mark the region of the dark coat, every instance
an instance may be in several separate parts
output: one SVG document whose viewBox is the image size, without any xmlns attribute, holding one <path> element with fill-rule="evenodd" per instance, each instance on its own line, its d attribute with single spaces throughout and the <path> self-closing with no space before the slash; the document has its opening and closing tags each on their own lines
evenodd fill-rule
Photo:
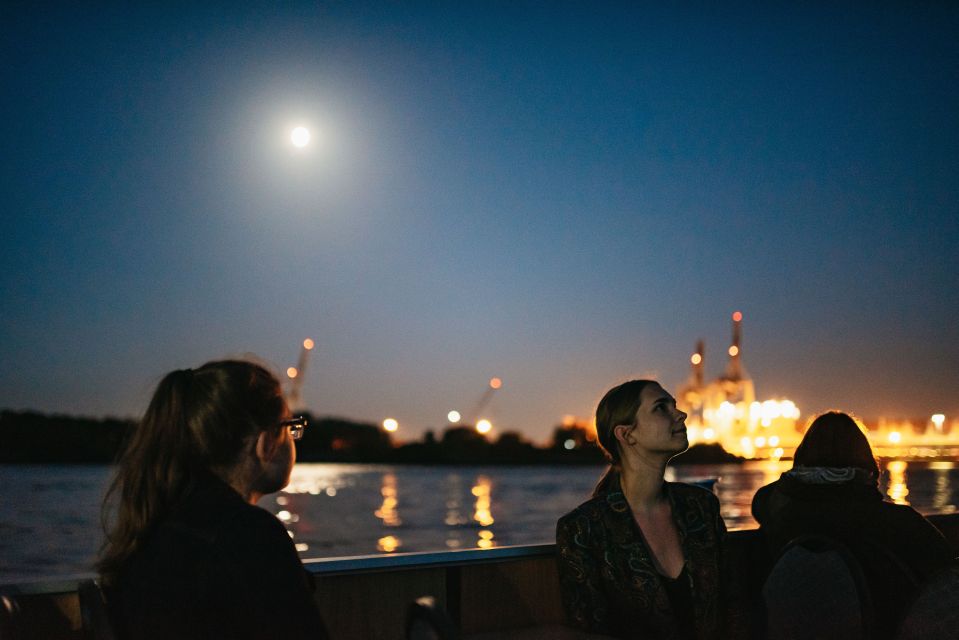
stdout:
<svg viewBox="0 0 959 640">
<path fill-rule="evenodd" d="M 670 502 L 674 521 L 679 534 L 692 595 L 693 611 L 673 611 L 663 580 L 655 568 L 651 553 L 616 479 L 606 494 L 587 501 L 560 519 L 557 525 L 557 547 L 562 596 L 568 617 L 574 625 L 588 631 L 626 638 L 671 639 L 683 637 L 680 616 L 691 616 L 696 637 L 702 639 L 735 637 L 739 634 L 727 628 L 726 585 L 721 583 L 722 552 L 726 531 L 715 495 L 699 486 L 665 482 L 664 490 Z"/>
<path fill-rule="evenodd" d="M 753 517 L 758 521 L 767 547 L 767 562 L 771 564 L 790 540 L 803 535 L 821 535 L 835 539 L 844 544 L 862 565 L 882 627 L 888 631 L 894 628 L 904 608 L 916 591 L 916 584 L 910 584 L 912 576 L 920 583 L 939 570 L 947 566 L 954 554 L 941 532 L 911 507 L 885 502 L 875 483 L 851 482 L 816 484 L 801 481 L 786 473 L 778 480 L 758 490 L 752 502 Z"/>
<path fill-rule="evenodd" d="M 284 527 L 271 513 L 247 503 L 228 485 L 212 477 L 199 486 L 126 562 L 110 590 L 122 636 L 133 640 L 213 638 L 250 639 L 258 638 L 325 639 L 327 635 L 311 591 L 311 582 Z"/>
</svg>

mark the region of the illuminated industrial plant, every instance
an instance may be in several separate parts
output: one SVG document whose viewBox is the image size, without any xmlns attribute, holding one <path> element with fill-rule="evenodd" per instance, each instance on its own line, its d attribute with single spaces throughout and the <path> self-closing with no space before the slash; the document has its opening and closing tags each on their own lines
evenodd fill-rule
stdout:
<svg viewBox="0 0 959 640">
<path fill-rule="evenodd" d="M 753 381 L 746 372 L 742 360 L 742 312 L 732 313 L 733 329 L 731 342 L 726 351 L 729 358 L 724 373 L 707 384 L 704 377 L 705 345 L 701 339 L 690 358 L 691 372 L 689 380 L 677 391 L 677 406 L 688 414 L 687 425 L 690 444 L 703 443 L 719 443 L 728 451 L 745 457 L 779 458 L 792 453 L 802 437 L 796 426 L 801 412 L 793 401 L 786 399 L 757 400 Z"/>
<path fill-rule="evenodd" d="M 753 381 L 746 372 L 742 360 L 742 313 L 738 311 L 732 315 L 733 327 L 731 343 L 726 352 L 729 358 L 724 373 L 707 384 L 704 378 L 705 348 L 702 339 L 697 343 L 695 352 L 690 356 L 691 376 L 677 392 L 677 406 L 688 414 L 687 425 L 690 444 L 705 443 L 718 443 L 729 452 L 749 458 L 773 458 L 791 457 L 801 441 L 806 421 L 800 422 L 801 412 L 794 402 L 786 398 L 757 400 Z M 924 425 L 906 421 L 893 421 L 881 418 L 870 428 L 862 426 L 877 455 L 885 457 L 938 457 L 950 449 L 959 447 L 959 420 L 954 419 L 948 426 L 944 413 L 932 414 Z"/>
</svg>

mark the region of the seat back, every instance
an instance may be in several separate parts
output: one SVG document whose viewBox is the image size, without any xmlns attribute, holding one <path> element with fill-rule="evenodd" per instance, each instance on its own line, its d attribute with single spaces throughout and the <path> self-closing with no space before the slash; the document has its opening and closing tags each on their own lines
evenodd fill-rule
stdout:
<svg viewBox="0 0 959 640">
<path fill-rule="evenodd" d="M 819 536 L 803 536 L 792 541 L 786 546 L 773 566 L 762 588 L 762 597 L 766 616 L 766 635 L 771 640 L 850 640 L 855 639 L 868 640 L 873 637 L 874 611 L 869 590 L 858 562 L 843 545 L 831 539 Z"/>
<path fill-rule="evenodd" d="M 409 607 L 407 612 L 406 635 L 407 640 L 457 640 L 459 636 L 454 624 L 446 612 L 436 604 L 435 599 L 431 596 L 424 596 L 416 599 Z"/>
<path fill-rule="evenodd" d="M 959 630 L 959 563 L 955 562 L 943 570 L 923 586 L 918 596 L 909 608 L 899 629 L 897 640 L 919 640 L 931 638 L 945 638 L 954 637 Z"/>
<path fill-rule="evenodd" d="M 80 582 L 78 589 L 78 594 L 82 625 L 86 637 L 90 640 L 119 640 L 110 610 L 107 595 L 99 583 L 92 579 Z"/>
</svg>

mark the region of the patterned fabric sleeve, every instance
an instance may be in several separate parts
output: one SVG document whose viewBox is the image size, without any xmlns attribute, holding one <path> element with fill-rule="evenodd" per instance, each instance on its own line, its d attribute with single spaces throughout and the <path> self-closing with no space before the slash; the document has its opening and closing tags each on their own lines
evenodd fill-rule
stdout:
<svg viewBox="0 0 959 640">
<path fill-rule="evenodd" d="M 597 541 L 591 540 L 591 529 L 589 519 L 585 516 L 574 512 L 563 518 L 557 523 L 557 556 L 561 590 L 564 607 L 569 621 L 578 628 L 596 633 L 611 633 L 607 600 L 601 588 L 601 546 L 595 545 Z"/>
</svg>

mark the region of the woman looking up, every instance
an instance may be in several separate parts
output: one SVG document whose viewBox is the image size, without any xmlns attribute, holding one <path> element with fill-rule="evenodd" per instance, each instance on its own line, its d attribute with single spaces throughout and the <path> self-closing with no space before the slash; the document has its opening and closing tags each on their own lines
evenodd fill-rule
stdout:
<svg viewBox="0 0 959 640">
<path fill-rule="evenodd" d="M 305 426 L 303 419 L 291 419 L 277 379 L 261 366 L 244 361 L 218 361 L 193 370 L 177 370 L 162 378 L 142 419 L 128 439 L 103 508 L 106 517 L 115 512 L 97 568 L 108 591 L 120 637 L 137 639 L 184 638 L 326 638 L 326 633 L 309 587 L 310 581 L 283 525 L 271 514 L 255 505 L 260 496 L 281 490 L 288 482 L 296 456 L 294 444 Z"/>
<path fill-rule="evenodd" d="M 740 632 L 727 624 L 725 593 L 721 579 L 721 552 L 725 531 L 717 499 L 710 491 L 691 485 L 664 481 L 667 461 L 688 448 L 684 413 L 677 408 L 675 399 L 655 381 L 633 380 L 612 389 L 601 399 L 596 412 L 596 428 L 599 441 L 611 464 L 594 491 L 593 497 L 559 520 L 556 532 L 562 595 L 569 620 L 576 626 L 589 632 L 625 638 L 658 638 L 697 639 L 738 637 Z"/>
</svg>

